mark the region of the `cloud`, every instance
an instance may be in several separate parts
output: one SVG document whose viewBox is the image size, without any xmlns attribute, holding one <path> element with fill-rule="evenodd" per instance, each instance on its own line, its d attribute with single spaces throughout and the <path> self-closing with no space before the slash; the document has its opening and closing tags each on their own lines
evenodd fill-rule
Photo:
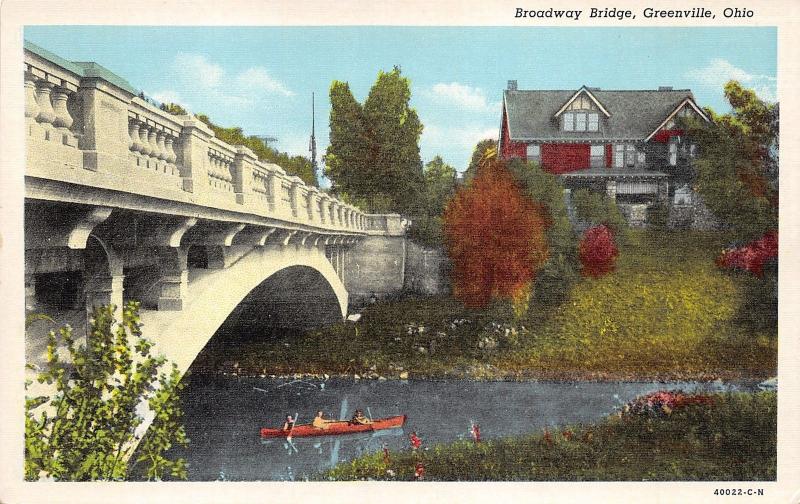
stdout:
<svg viewBox="0 0 800 504">
<path fill-rule="evenodd" d="M 174 102 L 200 110 L 214 109 L 218 106 L 227 107 L 242 107 L 251 106 L 275 95 L 287 97 L 295 95 L 287 85 L 272 76 L 266 68 L 259 66 L 251 67 L 231 76 L 221 65 L 209 60 L 203 54 L 178 52 L 173 60 L 172 73 L 172 80 L 177 89 L 166 89 L 153 94 L 154 99 L 164 102 Z"/>
<path fill-rule="evenodd" d="M 751 88 L 763 99 L 774 102 L 777 98 L 776 82 L 777 77 L 760 74 L 752 74 L 741 68 L 735 66 L 725 59 L 716 58 L 711 60 L 707 66 L 689 70 L 686 74 L 687 78 L 708 87 L 717 89 L 721 92 L 725 84 L 730 80 L 736 80 L 746 86 Z"/>
<path fill-rule="evenodd" d="M 239 74 L 236 78 L 239 85 L 243 88 L 259 89 L 271 93 L 276 93 L 285 96 L 293 96 L 295 93 L 288 89 L 284 84 L 270 76 L 265 68 L 261 67 L 252 67 Z"/>
<path fill-rule="evenodd" d="M 190 77 L 195 83 L 208 88 L 214 88 L 220 85 L 226 72 L 219 65 L 209 62 L 205 56 L 199 54 L 178 52 L 174 58 L 175 67 L 180 74 L 185 77 Z"/>
<path fill-rule="evenodd" d="M 429 89 L 425 90 L 425 94 L 430 98 L 438 101 L 454 105 L 460 108 L 480 112 L 496 112 L 500 107 L 500 102 L 489 102 L 484 91 L 480 88 L 474 87 L 456 82 L 449 83 L 437 83 Z"/>
</svg>

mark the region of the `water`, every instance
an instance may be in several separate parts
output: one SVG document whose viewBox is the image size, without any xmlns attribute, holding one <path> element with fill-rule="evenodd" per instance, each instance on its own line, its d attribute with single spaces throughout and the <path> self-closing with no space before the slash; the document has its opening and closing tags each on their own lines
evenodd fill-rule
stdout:
<svg viewBox="0 0 800 504">
<path fill-rule="evenodd" d="M 755 384 L 627 383 L 478 382 L 465 380 L 437 381 L 356 381 L 351 379 L 303 380 L 194 376 L 189 379 L 183 396 L 186 429 L 191 441 L 188 449 L 174 449 L 170 455 L 185 457 L 189 464 L 189 479 L 197 481 L 212 480 L 247 481 L 270 480 L 301 480 L 364 454 L 381 450 L 385 446 L 392 450 L 409 448 L 409 434 L 415 430 L 423 441 L 422 450 L 437 443 L 469 438 L 472 423 L 479 423 L 482 439 L 538 432 L 544 427 L 600 420 L 636 396 L 658 390 L 675 389 L 711 391 L 755 389 Z M 305 438 L 262 440 L 258 434 L 261 427 L 281 427 L 287 414 L 299 413 L 299 423 L 309 422 L 317 410 L 322 409 L 328 418 L 350 418 L 357 407 L 377 418 L 399 414 L 409 415 L 405 427 L 366 434 Z"/>
</svg>

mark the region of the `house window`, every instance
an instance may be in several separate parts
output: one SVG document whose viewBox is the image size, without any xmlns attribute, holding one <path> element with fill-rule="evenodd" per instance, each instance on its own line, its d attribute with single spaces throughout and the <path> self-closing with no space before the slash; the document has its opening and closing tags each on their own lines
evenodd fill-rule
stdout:
<svg viewBox="0 0 800 504">
<path fill-rule="evenodd" d="M 590 148 L 590 157 L 591 167 L 605 167 L 605 145 L 592 145 Z"/>
<path fill-rule="evenodd" d="M 574 129 L 574 113 L 566 113 L 564 114 L 563 115 L 563 130 L 566 131 L 573 131 Z"/>
<path fill-rule="evenodd" d="M 575 128 L 576 131 L 586 131 L 586 118 L 587 114 L 580 112 L 575 114 L 576 123 Z"/>
<path fill-rule="evenodd" d="M 693 159 L 697 157 L 697 145 L 693 143 L 689 145 L 689 156 L 692 160 Z"/>
<path fill-rule="evenodd" d="M 541 158 L 541 152 L 540 145 L 536 144 L 528 144 L 527 147 L 527 153 L 526 151 L 528 161 L 540 162 Z"/>
<path fill-rule="evenodd" d="M 668 157 L 670 166 L 677 166 L 677 161 L 678 147 L 677 142 L 673 141 L 668 144 L 669 146 Z"/>
<path fill-rule="evenodd" d="M 599 127 L 599 115 L 596 113 L 589 113 L 588 116 L 588 131 L 598 131 Z"/>
<path fill-rule="evenodd" d="M 615 144 L 615 168 L 624 168 L 624 144 Z"/>
<path fill-rule="evenodd" d="M 632 145 L 627 145 L 625 152 L 625 165 L 628 167 L 635 167 L 636 148 Z"/>
</svg>

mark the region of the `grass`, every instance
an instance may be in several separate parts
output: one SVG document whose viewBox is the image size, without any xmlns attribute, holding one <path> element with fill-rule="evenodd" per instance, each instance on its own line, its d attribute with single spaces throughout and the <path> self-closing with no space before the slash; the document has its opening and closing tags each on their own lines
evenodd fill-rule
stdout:
<svg viewBox="0 0 800 504">
<path fill-rule="evenodd" d="M 446 445 L 436 445 L 427 450 L 392 452 L 387 465 L 381 453 L 371 454 L 335 467 L 319 478 L 338 480 L 413 480 L 417 462 L 424 463 L 426 480 L 451 481 L 532 481 L 709 480 L 747 481 L 776 479 L 776 392 L 763 392 L 755 394 L 715 394 L 713 406 L 689 406 L 663 416 L 614 415 L 599 424 L 570 426 L 552 432 L 483 442 L 478 444 L 464 441 Z"/>
<path fill-rule="evenodd" d="M 510 307 L 499 303 L 479 311 L 470 311 L 451 298 L 410 298 L 380 303 L 365 309 L 360 323 L 344 323 L 302 335 L 282 335 L 247 343 L 235 369 L 220 364 L 212 345 L 197 359 L 199 368 L 253 374 L 339 374 L 396 377 L 408 374 L 415 377 L 522 378 L 563 379 L 708 379 L 765 378 L 777 374 L 777 326 L 773 323 L 754 328 L 743 322 L 742 313 L 752 309 L 746 293 L 757 289 L 758 280 L 747 274 L 734 274 L 719 270 L 713 261 L 728 239 L 722 233 L 632 231 L 621 251 L 615 272 L 598 279 L 584 278 L 575 285 L 568 300 L 555 309 L 534 304 L 526 320 L 514 320 Z"/>
</svg>

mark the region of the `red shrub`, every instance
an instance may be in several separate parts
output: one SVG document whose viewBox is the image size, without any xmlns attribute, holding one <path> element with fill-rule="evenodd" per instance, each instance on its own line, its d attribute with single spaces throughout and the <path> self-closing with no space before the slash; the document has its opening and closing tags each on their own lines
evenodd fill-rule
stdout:
<svg viewBox="0 0 800 504">
<path fill-rule="evenodd" d="M 612 231 L 604 225 L 600 225 L 587 229 L 579 245 L 579 255 L 582 266 L 582 272 L 583 276 L 599 277 L 614 270 L 616 259 L 619 253 L 614 241 L 614 236 Z"/>
<path fill-rule="evenodd" d="M 523 194 L 503 161 L 492 158 L 482 162 L 472 183 L 458 192 L 448 204 L 444 213 L 444 230 L 449 254 L 453 262 L 453 280 L 454 294 L 469 307 L 483 307 L 493 298 L 513 299 L 528 288 L 535 277 L 537 271 L 547 259 L 548 251 L 545 231 L 548 224 L 546 211 Z"/>
<path fill-rule="evenodd" d="M 753 241 L 742 247 L 724 250 L 716 260 L 718 266 L 722 268 L 738 269 L 747 271 L 760 277 L 763 273 L 764 264 L 771 259 L 777 257 L 778 253 L 778 232 L 773 230 L 767 233 L 759 239 Z"/>
</svg>

